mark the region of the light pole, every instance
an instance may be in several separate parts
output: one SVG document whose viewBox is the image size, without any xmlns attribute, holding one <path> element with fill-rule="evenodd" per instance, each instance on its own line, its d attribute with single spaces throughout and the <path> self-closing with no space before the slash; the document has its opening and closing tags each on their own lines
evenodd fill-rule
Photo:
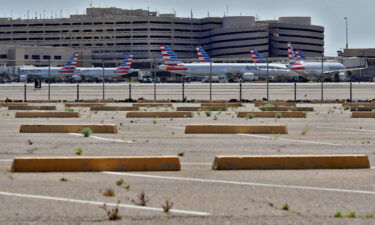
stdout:
<svg viewBox="0 0 375 225">
<path fill-rule="evenodd" d="M 349 17 L 344 17 L 344 18 L 346 22 L 346 49 L 348 49 L 348 21 Z"/>
</svg>

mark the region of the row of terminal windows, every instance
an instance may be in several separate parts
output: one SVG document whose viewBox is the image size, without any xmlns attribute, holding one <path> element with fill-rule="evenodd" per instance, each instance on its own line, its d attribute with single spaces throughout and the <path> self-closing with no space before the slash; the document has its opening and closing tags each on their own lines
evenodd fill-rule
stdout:
<svg viewBox="0 0 375 225">
<path fill-rule="evenodd" d="M 173 36 L 175 37 L 170 36 L 154 35 L 149 36 L 145 35 L 134 35 L 132 36 L 117 36 L 109 37 L 111 36 L 94 37 L 90 36 L 78 37 L 73 38 L 71 37 L 42 37 L 16 38 L 10 39 L 12 38 L 0 38 L 0 41 L 22 40 L 82 40 L 80 39 L 86 40 L 90 40 L 95 39 L 93 40 L 104 39 L 115 39 L 113 38 L 120 39 L 133 39 L 131 38 L 138 39 L 156 38 L 159 39 L 174 39 L 172 38 L 179 39 L 199 39 L 199 37 L 189 36 Z"/>
<path fill-rule="evenodd" d="M 215 41 L 210 42 L 208 43 L 204 43 L 207 44 L 223 43 L 229 42 L 240 41 L 258 40 L 267 39 L 268 41 L 268 36 L 264 36 L 262 37 L 245 38 L 231 39 L 230 39 Z"/>
<path fill-rule="evenodd" d="M 274 27 L 277 29 L 282 30 L 297 31 L 304 31 L 317 33 L 322 34 L 323 32 L 324 31 L 318 30 L 308 29 L 302 28 L 298 28 L 282 27 Z"/>
<path fill-rule="evenodd" d="M 117 43 L 110 43 L 104 44 L 107 46 L 115 46 L 113 45 L 120 46 L 129 46 L 131 45 L 136 46 L 140 46 L 144 45 L 144 46 L 148 45 L 153 46 L 158 46 L 162 44 L 172 45 L 172 43 L 168 43 L 164 42 L 160 43 L 148 43 L 144 42 L 136 43 L 124 43 L 121 42 Z M 55 44 L 52 46 L 56 47 L 60 47 L 77 46 L 103 46 L 105 45 L 101 43 L 94 44 L 94 45 L 90 43 L 81 44 L 77 43 L 73 43 L 74 44 Z M 194 44 L 189 43 L 176 43 L 173 45 L 180 46 L 190 46 Z"/>
<path fill-rule="evenodd" d="M 28 27 L 48 26 L 69 26 L 74 25 L 72 26 L 91 25 L 105 25 L 126 24 L 132 24 L 130 23 L 137 24 L 148 24 L 146 23 L 155 24 L 168 24 L 173 25 L 171 24 L 182 25 L 222 25 L 222 22 L 212 22 L 194 23 L 182 22 L 178 22 L 158 21 L 132 21 L 134 22 L 128 21 L 124 21 L 122 22 L 97 22 L 73 23 L 48 23 L 42 24 L 44 23 L 26 24 L 0 24 L 0 27 L 25 27 L 30 26 Z"/>
<path fill-rule="evenodd" d="M 210 35 L 202 37 L 201 37 L 202 39 L 215 37 L 222 36 L 230 35 L 243 34 L 249 34 L 263 32 L 267 32 L 268 34 L 268 30 L 253 30 L 251 31 L 241 31 L 235 32 L 221 33 Z"/>
<path fill-rule="evenodd" d="M 54 33 L 66 33 L 70 32 L 77 33 L 83 32 L 81 33 L 101 32 L 129 32 L 134 31 L 132 32 L 147 31 L 170 32 L 172 32 L 172 29 L 152 28 L 151 27 L 148 31 L 148 28 L 133 28 L 132 30 L 130 29 L 110 29 L 102 30 L 104 29 L 90 30 L 48 30 L 44 31 L 40 30 L 24 31 L 13 31 L 13 35 L 14 34 L 28 34 L 26 33 L 33 34 Z M 196 33 L 205 32 L 207 31 L 184 29 L 174 29 L 175 32 L 191 32 Z M 11 34 L 12 32 L 0 32 L 0 34 Z"/>
<path fill-rule="evenodd" d="M 321 37 L 306 36 L 302 35 L 296 35 L 282 34 L 278 34 L 279 37 L 290 37 L 303 38 L 314 39 L 318 40 L 322 40 L 325 38 Z"/>
<path fill-rule="evenodd" d="M 292 42 L 292 44 L 308 45 L 313 46 L 322 47 L 322 44 L 309 43 L 305 42 Z M 278 41 L 274 43 L 286 44 L 284 45 L 286 46 L 288 42 L 286 41 Z"/>
<path fill-rule="evenodd" d="M 31 55 L 31 57 L 28 55 L 24 55 L 24 59 L 28 59 L 30 58 L 34 60 L 39 60 L 41 59 L 46 60 L 51 59 L 51 56 L 49 55 L 42 55 L 44 56 L 38 55 Z M 61 60 L 62 58 L 63 57 L 59 55 L 55 55 L 53 58 L 56 60 Z"/>
<path fill-rule="evenodd" d="M 268 42 L 263 42 L 265 43 L 261 43 L 253 45 L 241 45 L 231 46 L 221 47 L 206 49 L 207 51 L 218 50 L 230 49 L 237 48 L 248 48 L 250 52 L 250 48 L 257 48 L 266 46 L 268 49 Z"/>
</svg>

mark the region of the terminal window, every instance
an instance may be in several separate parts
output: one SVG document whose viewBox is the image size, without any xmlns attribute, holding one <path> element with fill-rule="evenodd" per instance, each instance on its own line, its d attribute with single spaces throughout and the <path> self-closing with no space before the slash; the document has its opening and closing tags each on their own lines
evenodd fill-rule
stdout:
<svg viewBox="0 0 375 225">
<path fill-rule="evenodd" d="M 38 55 L 32 55 L 32 59 L 36 60 L 40 60 L 40 56 Z"/>
<path fill-rule="evenodd" d="M 57 60 L 61 60 L 63 58 L 61 56 L 57 55 L 53 57 L 55 58 L 53 59 Z"/>
<path fill-rule="evenodd" d="M 29 55 L 24 55 L 24 59 L 29 59 Z"/>
<path fill-rule="evenodd" d="M 43 58 L 44 60 L 49 59 L 50 59 L 50 56 L 48 55 L 44 55 Z"/>
</svg>

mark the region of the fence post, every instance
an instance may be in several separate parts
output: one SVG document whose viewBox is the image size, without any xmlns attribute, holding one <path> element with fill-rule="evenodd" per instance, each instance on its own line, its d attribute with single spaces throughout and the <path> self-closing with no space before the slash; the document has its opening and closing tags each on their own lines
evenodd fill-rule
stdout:
<svg viewBox="0 0 375 225">
<path fill-rule="evenodd" d="M 182 102 L 186 101 L 185 100 L 185 86 L 183 81 L 182 83 Z"/>
<path fill-rule="evenodd" d="M 24 102 L 27 102 L 27 87 L 25 83 L 24 86 Z"/>
<path fill-rule="evenodd" d="M 324 58 L 322 55 L 321 62 L 321 101 L 324 101 Z"/>
<path fill-rule="evenodd" d="M 296 103 L 297 99 L 297 82 L 295 82 L 294 85 L 294 100 Z"/>
<path fill-rule="evenodd" d="M 352 82 L 350 82 L 350 102 L 352 102 Z"/>
<path fill-rule="evenodd" d="M 51 76 L 51 61 L 49 57 L 48 75 L 48 99 L 50 102 L 50 90 Z"/>
<path fill-rule="evenodd" d="M 132 95 L 131 97 L 132 93 L 132 87 L 130 83 L 129 84 L 129 100 L 132 99 Z"/>
<path fill-rule="evenodd" d="M 77 102 L 79 102 L 79 84 L 77 84 Z"/>
<path fill-rule="evenodd" d="M 104 63 L 104 59 L 102 62 L 102 77 L 103 81 L 102 86 L 102 93 L 103 97 L 102 95 L 103 100 L 105 100 L 105 72 Z"/>
<path fill-rule="evenodd" d="M 266 96 L 266 100 L 269 101 L 269 59 L 267 56 L 267 63 L 266 78 L 266 86 L 267 84 L 266 89 L 267 89 L 266 92 L 267 90 Z"/>
<path fill-rule="evenodd" d="M 240 82 L 239 87 L 239 100 L 241 103 L 242 99 L 242 82 Z"/>
<path fill-rule="evenodd" d="M 210 63 L 210 81 L 209 79 L 210 83 L 210 94 L 209 92 L 210 101 L 212 101 L 212 60 Z"/>
</svg>

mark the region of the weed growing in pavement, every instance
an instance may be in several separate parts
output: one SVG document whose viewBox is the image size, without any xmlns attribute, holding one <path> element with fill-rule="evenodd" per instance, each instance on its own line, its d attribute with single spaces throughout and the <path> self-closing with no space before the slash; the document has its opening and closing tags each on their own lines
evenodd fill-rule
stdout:
<svg viewBox="0 0 375 225">
<path fill-rule="evenodd" d="M 306 125 L 305 125 L 304 129 L 301 131 L 301 135 L 305 135 L 308 134 L 309 130 L 310 132 L 310 127 Z"/>
<path fill-rule="evenodd" d="M 268 204 L 270 207 L 274 207 L 274 203 L 270 202 L 268 202 Z"/>
<path fill-rule="evenodd" d="M 175 135 L 175 131 L 173 131 L 172 130 L 171 135 Z"/>
<path fill-rule="evenodd" d="M 103 190 L 102 193 L 104 196 L 109 197 L 114 197 L 115 195 L 115 193 L 113 189 L 111 188 L 107 188 Z"/>
<path fill-rule="evenodd" d="M 121 177 L 121 179 L 116 181 L 116 184 L 117 186 L 121 186 L 124 182 L 124 181 Z"/>
<path fill-rule="evenodd" d="M 83 134 L 84 137 L 88 137 L 94 132 L 89 128 L 85 128 L 81 130 L 80 133 Z M 102 122 L 103 124 L 103 121 Z"/>
<path fill-rule="evenodd" d="M 346 105 L 343 106 L 344 111 L 346 111 L 350 109 L 350 106 Z"/>
<path fill-rule="evenodd" d="M 30 155 L 31 154 L 38 150 L 38 147 L 33 147 L 35 148 L 27 149 L 27 151 Z"/>
<path fill-rule="evenodd" d="M 289 211 L 289 205 L 287 203 L 282 206 L 282 210 Z"/>
<path fill-rule="evenodd" d="M 157 120 L 153 120 L 152 122 L 154 125 L 158 123 L 158 121 Z"/>
<path fill-rule="evenodd" d="M 276 119 L 280 119 L 282 116 L 282 114 L 280 113 L 276 113 L 275 116 Z"/>
<path fill-rule="evenodd" d="M 172 208 L 174 203 L 168 200 L 165 200 L 165 202 L 162 206 L 164 213 L 167 213 L 165 214 L 169 215 L 170 211 Z"/>
<path fill-rule="evenodd" d="M 141 206 L 147 206 L 147 205 L 149 201 L 149 199 L 144 192 L 143 190 L 141 193 L 137 195 L 137 200 L 132 199 L 131 201 L 136 205 Z"/>
<path fill-rule="evenodd" d="M 342 215 L 341 211 L 337 210 L 334 215 L 335 218 L 339 218 L 343 217 L 343 213 Z"/>
<path fill-rule="evenodd" d="M 350 211 L 345 214 L 343 216 L 347 218 L 355 218 L 356 217 L 356 213 L 354 211 Z"/>
<path fill-rule="evenodd" d="M 119 207 L 120 201 L 118 200 L 116 207 L 112 209 L 107 209 L 107 205 L 105 204 L 99 207 L 101 208 L 105 211 L 107 216 L 108 220 L 121 220 L 121 216 L 119 214 Z"/>
<path fill-rule="evenodd" d="M 212 113 L 211 111 L 205 111 L 205 115 L 208 117 L 210 117 Z"/>
<path fill-rule="evenodd" d="M 252 113 L 250 113 L 246 115 L 245 119 L 252 119 L 256 116 Z"/>
<path fill-rule="evenodd" d="M 66 112 L 74 112 L 74 110 L 73 109 L 69 107 L 65 107 L 64 110 Z"/>
<path fill-rule="evenodd" d="M 80 148 L 76 148 L 75 151 L 76 156 L 77 155 L 81 155 L 83 152 L 84 151 Z"/>
<path fill-rule="evenodd" d="M 29 145 L 33 145 L 33 143 L 29 138 L 28 143 Z"/>
<path fill-rule="evenodd" d="M 374 215 L 370 213 L 366 213 L 365 217 L 368 218 L 374 218 Z"/>
<path fill-rule="evenodd" d="M 68 180 L 68 179 L 63 177 L 59 179 L 61 180 L 59 181 L 63 182 L 67 182 Z"/>
</svg>

